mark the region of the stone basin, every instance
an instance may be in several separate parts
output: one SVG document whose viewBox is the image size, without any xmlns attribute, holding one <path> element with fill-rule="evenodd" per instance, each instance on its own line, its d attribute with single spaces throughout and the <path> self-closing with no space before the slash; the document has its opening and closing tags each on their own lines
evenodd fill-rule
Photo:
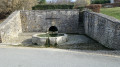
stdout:
<svg viewBox="0 0 120 67">
<path fill-rule="evenodd" d="M 42 33 L 40 34 L 36 34 L 32 36 L 32 43 L 35 44 L 42 46 L 45 46 L 46 42 L 46 41 L 48 38 L 48 36 L 42 36 L 46 34 L 47 33 Z M 68 38 L 67 34 L 65 34 L 61 35 L 60 34 L 62 34 L 63 33 L 57 34 L 60 35 L 60 36 L 57 36 L 49 37 L 50 43 L 50 44 L 54 45 L 56 42 L 58 46 L 59 45 L 63 43 L 67 42 L 67 36 Z"/>
</svg>

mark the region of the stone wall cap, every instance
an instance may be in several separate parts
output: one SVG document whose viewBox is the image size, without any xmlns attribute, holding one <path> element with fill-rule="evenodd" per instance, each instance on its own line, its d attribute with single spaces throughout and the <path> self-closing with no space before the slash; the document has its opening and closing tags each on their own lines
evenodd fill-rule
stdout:
<svg viewBox="0 0 120 67">
<path fill-rule="evenodd" d="M 47 9 L 49 10 L 19 10 L 22 11 L 79 11 L 79 9 L 53 9 L 55 10 L 51 9 Z"/>
<path fill-rule="evenodd" d="M 115 23 L 120 23 L 120 20 L 115 18 L 111 16 L 106 15 L 101 13 L 91 12 L 87 11 L 83 11 L 85 12 L 99 16 L 100 16 L 107 19 L 107 20 L 111 21 Z"/>
</svg>

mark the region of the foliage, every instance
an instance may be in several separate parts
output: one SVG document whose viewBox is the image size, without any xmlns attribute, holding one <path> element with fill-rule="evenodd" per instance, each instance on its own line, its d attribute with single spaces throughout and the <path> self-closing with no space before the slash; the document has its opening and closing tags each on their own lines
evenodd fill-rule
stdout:
<svg viewBox="0 0 120 67">
<path fill-rule="evenodd" d="M 4 19 L 5 18 L 12 12 L 16 10 L 20 10 L 24 8 L 26 10 L 30 10 L 33 8 L 31 7 L 37 4 L 37 1 L 35 0 L 0 0 L 0 19 Z"/>
<path fill-rule="evenodd" d="M 47 3 L 50 4 L 54 4 L 59 5 L 57 4 L 61 5 L 66 4 L 68 4 L 66 5 L 71 4 L 71 0 L 51 0 Z"/>
<path fill-rule="evenodd" d="M 85 7 L 89 9 L 90 9 L 95 12 L 98 12 L 99 13 L 102 6 L 101 4 L 92 4 L 88 6 Z"/>
<path fill-rule="evenodd" d="M 76 6 L 83 7 L 89 5 L 91 0 L 76 0 L 75 5 Z"/>
<path fill-rule="evenodd" d="M 120 7 L 116 7 L 114 8 L 103 8 L 101 9 L 101 13 L 114 17 L 120 20 Z"/>
<path fill-rule="evenodd" d="M 73 9 L 74 5 L 37 5 L 33 7 L 33 10 L 41 10 L 54 9 Z"/>
<path fill-rule="evenodd" d="M 91 0 L 77 0 L 74 2 L 71 0 L 49 0 L 47 3 L 47 4 L 56 5 L 54 4 L 59 5 L 65 5 L 63 4 L 71 5 L 80 6 L 80 7 L 84 6 L 89 5 Z"/>
<path fill-rule="evenodd" d="M 74 9 L 79 9 L 81 11 L 86 7 L 77 7 Z"/>
<path fill-rule="evenodd" d="M 38 3 L 41 4 L 46 4 L 46 0 L 38 0 Z"/>
<path fill-rule="evenodd" d="M 26 11 L 26 9 L 29 10 L 33 8 L 31 7 L 37 4 L 37 1 L 35 0 L 0 0 L 0 12 L 6 12 L 13 11 L 21 9 L 23 9 L 23 6 Z"/>
<path fill-rule="evenodd" d="M 101 4 L 110 3 L 110 0 L 93 0 L 92 3 L 93 4 Z"/>
</svg>

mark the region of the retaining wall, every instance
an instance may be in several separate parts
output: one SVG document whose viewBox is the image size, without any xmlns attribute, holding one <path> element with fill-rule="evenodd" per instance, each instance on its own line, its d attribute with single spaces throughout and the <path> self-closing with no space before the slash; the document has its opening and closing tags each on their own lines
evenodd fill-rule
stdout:
<svg viewBox="0 0 120 67">
<path fill-rule="evenodd" d="M 112 17 L 98 13 L 90 12 L 85 11 L 84 14 L 84 19 L 85 33 L 92 38 L 96 40 L 100 43 L 109 48 L 118 49 L 120 49 L 120 21 Z"/>
<path fill-rule="evenodd" d="M 67 9 L 69 10 L 43 10 L 27 11 L 21 11 L 22 27 L 23 32 L 47 32 L 47 31 L 50 27 L 51 25 L 52 27 L 52 20 L 54 20 L 55 24 L 55 26 L 57 26 L 59 30 L 60 33 L 80 33 L 84 31 L 82 29 L 80 32 L 79 27 L 80 24 L 79 19 L 79 10 L 71 10 Z"/>
<path fill-rule="evenodd" d="M 21 21 L 20 16 L 20 11 L 16 11 L 12 13 L 4 22 L 0 24 L 0 34 L 1 38 L 0 38 L 2 43 L 10 43 L 16 38 L 17 38 L 19 33 L 22 33 Z"/>
</svg>

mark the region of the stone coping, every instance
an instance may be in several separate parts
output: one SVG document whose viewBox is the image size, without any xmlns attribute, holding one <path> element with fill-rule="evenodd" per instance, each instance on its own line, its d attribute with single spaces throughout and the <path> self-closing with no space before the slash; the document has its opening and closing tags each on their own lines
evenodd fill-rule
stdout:
<svg viewBox="0 0 120 67">
<path fill-rule="evenodd" d="M 79 11 L 79 9 L 49 9 L 47 10 L 19 10 L 22 11 Z"/>
<path fill-rule="evenodd" d="M 111 16 L 110 16 L 100 13 L 93 12 L 85 11 L 84 12 L 88 13 L 99 16 L 100 17 L 104 18 L 115 23 L 120 23 L 120 20 L 115 18 Z"/>
</svg>

